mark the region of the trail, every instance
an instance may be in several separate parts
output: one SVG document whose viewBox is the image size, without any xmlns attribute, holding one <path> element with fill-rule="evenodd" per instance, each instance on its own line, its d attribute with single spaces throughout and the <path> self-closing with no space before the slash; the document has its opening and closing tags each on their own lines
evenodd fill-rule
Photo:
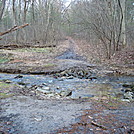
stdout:
<svg viewBox="0 0 134 134">
<path fill-rule="evenodd" d="M 59 55 L 55 54 L 51 56 L 48 54 L 42 53 L 23 52 L 4 51 L 15 55 L 18 59 L 21 55 L 21 61 L 15 59 L 9 63 L 2 64 L 4 72 L 9 71 L 9 73 L 24 73 L 20 75 L 14 74 L 0 74 L 0 81 L 1 86 L 7 82 L 12 82 L 8 84 L 14 84 L 19 87 L 9 89 L 14 93 L 19 93 L 10 98 L 0 99 L 0 133 L 9 134 L 43 134 L 76 133 L 86 134 L 93 133 L 113 133 L 113 131 L 118 134 L 120 132 L 124 133 L 131 132 L 131 128 L 133 123 L 133 103 L 129 102 L 130 106 L 126 105 L 124 107 L 123 102 L 118 102 L 118 99 L 112 99 L 112 97 L 115 97 L 116 93 L 123 96 L 122 86 L 127 80 L 127 84 L 133 84 L 133 77 L 125 76 L 117 76 L 113 74 L 113 69 L 112 71 L 106 70 L 95 65 L 93 65 L 87 62 L 85 57 L 83 57 L 79 50 L 79 48 L 75 42 L 72 38 L 68 37 L 66 42 L 67 44 L 60 45 L 57 49 L 63 46 L 63 51 Z M 96 121 L 100 126 L 101 122 L 97 122 L 99 117 L 103 121 L 103 126 L 106 126 L 109 130 L 104 130 L 93 125 L 92 124 L 92 119 Z M 49 94 L 45 93 L 34 92 L 38 88 L 43 89 L 43 87 L 50 88 Z M 72 94 L 68 97 L 56 96 L 65 91 L 72 91 Z M 46 65 L 43 63 L 54 63 L 54 66 L 43 67 Z M 116 104 L 122 105 L 122 109 L 120 111 L 119 107 L 115 107 Z M 46 75 L 49 71 L 57 75 Z M 95 70 L 100 71 L 100 75 L 97 76 Z M 4 86 L 4 91 L 9 92 Z M 31 75 L 32 74 L 41 74 L 43 75 Z M 18 83 L 25 84 L 18 86 Z M 118 117 L 118 121 L 114 120 Z M 130 90 L 125 90 L 130 93 Z M 52 57 L 48 60 L 49 56 Z M 53 62 L 49 62 L 50 59 Z M 86 110 L 86 112 L 83 116 L 83 114 Z M 26 75 L 25 73 L 30 73 Z M 107 121 L 109 123 L 107 126 Z M 101 74 L 105 74 L 104 76 Z"/>
<path fill-rule="evenodd" d="M 55 58 L 60 59 L 69 59 L 82 61 L 86 61 L 86 57 L 80 56 L 77 51 L 78 51 L 79 48 L 78 47 L 74 40 L 72 38 L 68 38 L 69 46 L 69 48 L 64 52 Z"/>
</svg>

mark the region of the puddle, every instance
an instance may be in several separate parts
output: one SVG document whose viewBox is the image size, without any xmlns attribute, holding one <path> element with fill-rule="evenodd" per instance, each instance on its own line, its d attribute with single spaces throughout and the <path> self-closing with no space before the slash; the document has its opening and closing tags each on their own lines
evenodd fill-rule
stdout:
<svg viewBox="0 0 134 134">
<path fill-rule="evenodd" d="M 80 56 L 73 51 L 75 50 L 72 50 L 71 48 L 65 51 L 65 52 L 55 58 L 58 59 L 69 59 L 78 60 L 85 61 L 85 58 L 81 56 Z"/>
</svg>

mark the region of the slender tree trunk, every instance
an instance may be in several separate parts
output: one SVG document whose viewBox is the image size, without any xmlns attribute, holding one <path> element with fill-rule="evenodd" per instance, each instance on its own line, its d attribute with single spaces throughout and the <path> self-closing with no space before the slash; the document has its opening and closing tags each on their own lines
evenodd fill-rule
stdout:
<svg viewBox="0 0 134 134">
<path fill-rule="evenodd" d="M 45 37 L 43 38 L 45 38 L 44 43 L 48 42 L 47 41 L 48 34 L 50 22 L 51 8 L 53 1 L 54 0 L 50 0 L 50 2 L 49 0 L 47 4 L 48 8 L 47 17 L 47 21 L 45 33 Z"/>
<path fill-rule="evenodd" d="M 127 46 L 126 37 L 126 0 L 121 0 L 122 13 L 123 17 L 122 24 L 122 37 L 123 47 Z"/>
<path fill-rule="evenodd" d="M 13 25 L 16 26 L 17 26 L 17 19 L 15 6 L 16 2 L 16 0 L 13 0 L 12 2 L 12 6 L 13 18 Z M 15 42 L 18 42 L 17 37 L 17 32 L 15 30 L 14 37 Z"/>
<path fill-rule="evenodd" d="M 0 9 L 0 21 L 1 23 L 1 19 L 2 19 L 5 7 L 6 0 L 2 0 L 2 5 Z"/>
<path fill-rule="evenodd" d="M 36 1 L 32 0 L 32 20 L 33 26 L 35 23 L 35 17 L 34 6 L 34 2 Z M 36 43 L 36 32 L 35 27 L 34 25 L 33 27 L 33 37 L 35 42 L 33 43 Z"/>
</svg>

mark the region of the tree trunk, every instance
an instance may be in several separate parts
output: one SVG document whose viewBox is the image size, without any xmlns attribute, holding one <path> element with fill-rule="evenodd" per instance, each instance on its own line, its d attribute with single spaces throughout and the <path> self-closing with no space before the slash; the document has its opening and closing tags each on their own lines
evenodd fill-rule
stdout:
<svg viewBox="0 0 134 134">
<path fill-rule="evenodd" d="M 0 9 L 0 21 L 1 23 L 1 19 L 2 19 L 5 7 L 6 0 L 2 0 L 2 5 Z"/>
<path fill-rule="evenodd" d="M 122 37 L 123 47 L 127 46 L 126 37 L 126 0 L 121 0 L 122 13 L 123 17 L 122 24 L 122 36 L 121 39 Z"/>
</svg>

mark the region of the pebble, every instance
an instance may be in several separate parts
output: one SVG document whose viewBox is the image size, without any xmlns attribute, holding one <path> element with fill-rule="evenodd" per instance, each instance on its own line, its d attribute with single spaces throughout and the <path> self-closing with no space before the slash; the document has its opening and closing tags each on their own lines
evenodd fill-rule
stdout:
<svg viewBox="0 0 134 134">
<path fill-rule="evenodd" d="M 8 84 L 12 83 L 12 81 L 8 80 L 3 81 Z"/>
<path fill-rule="evenodd" d="M 47 86 L 47 83 L 43 83 L 42 85 Z"/>
<path fill-rule="evenodd" d="M 47 97 L 54 97 L 56 95 L 53 93 L 49 94 L 47 94 Z"/>
<path fill-rule="evenodd" d="M 42 117 L 40 116 L 38 116 L 33 118 L 37 121 L 42 121 Z"/>
<path fill-rule="evenodd" d="M 66 78 L 68 79 L 73 79 L 74 77 L 73 76 L 69 76 L 69 77 Z"/>
<path fill-rule="evenodd" d="M 62 91 L 61 90 L 60 95 L 65 97 L 70 96 L 72 95 L 72 91 Z"/>
<path fill-rule="evenodd" d="M 38 87 L 36 90 L 45 94 L 48 94 L 52 92 L 47 90 L 42 90 L 44 89 Z"/>
<path fill-rule="evenodd" d="M 49 92 L 50 88 L 51 87 L 45 87 L 45 86 L 41 88 L 44 90 L 48 90 Z"/>
<path fill-rule="evenodd" d="M 126 102 L 130 102 L 130 100 L 128 99 L 121 99 L 121 101 Z"/>
<path fill-rule="evenodd" d="M 133 93 L 131 92 L 127 92 L 124 94 L 124 98 L 127 99 L 128 99 L 132 100 L 133 98 Z"/>
<path fill-rule="evenodd" d="M 53 80 L 50 80 L 47 82 L 52 83 L 53 83 Z"/>
<path fill-rule="evenodd" d="M 58 87 L 57 85 L 56 89 L 60 89 L 59 85 Z"/>
</svg>

